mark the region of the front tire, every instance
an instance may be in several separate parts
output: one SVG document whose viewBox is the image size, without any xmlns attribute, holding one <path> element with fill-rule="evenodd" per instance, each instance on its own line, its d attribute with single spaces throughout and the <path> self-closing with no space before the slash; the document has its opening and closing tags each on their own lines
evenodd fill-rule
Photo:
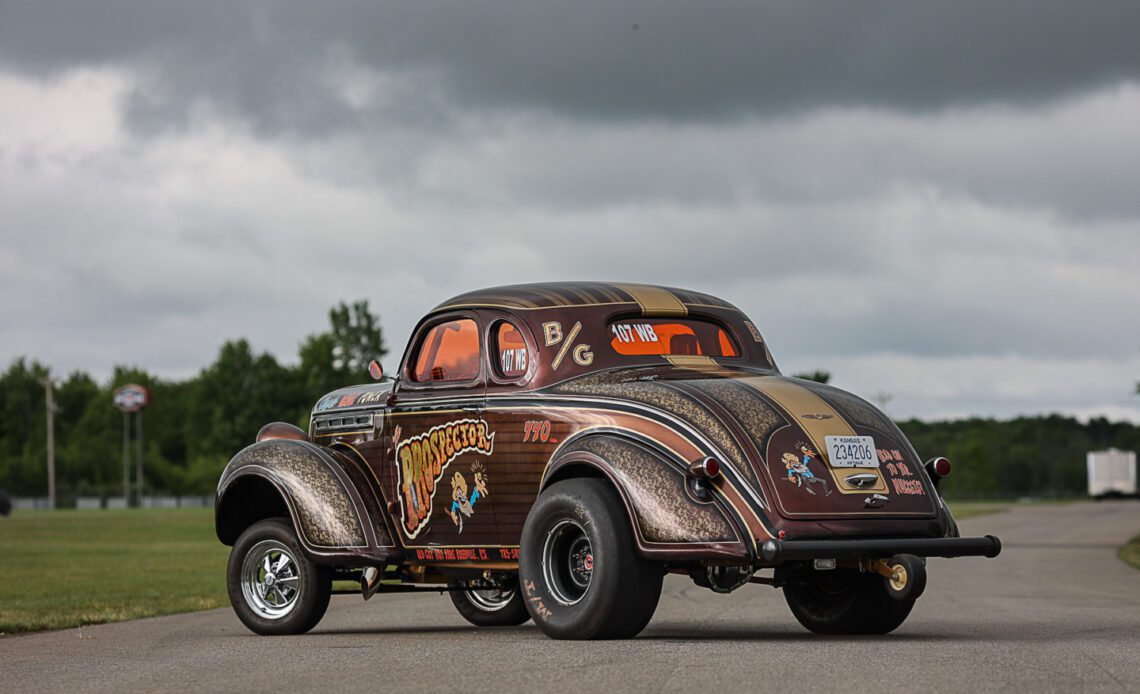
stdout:
<svg viewBox="0 0 1140 694">
<path fill-rule="evenodd" d="M 623 504 L 616 491 L 603 480 L 590 478 L 560 481 L 542 492 L 525 521 L 520 544 L 520 582 L 526 606 L 535 622 L 544 633 L 555 639 L 591 639 L 632 638 L 648 624 L 658 604 L 664 575 L 663 566 L 642 558 L 637 552 L 631 527 Z"/>
<path fill-rule="evenodd" d="M 463 581 L 451 583 L 450 597 L 458 612 L 471 624 L 481 627 L 508 627 L 519 626 L 530 619 L 530 615 L 526 608 L 522 595 L 516 586 L 503 588 L 485 589 L 469 587 Z"/>
<path fill-rule="evenodd" d="M 862 573 L 849 569 L 836 569 L 827 571 L 806 571 L 790 577 L 784 588 L 785 598 L 794 616 L 806 628 L 813 633 L 833 635 L 884 634 L 891 632 L 903 623 L 913 608 L 916 599 L 900 599 L 892 597 L 882 576 L 874 573 Z"/>
<path fill-rule="evenodd" d="M 328 567 L 316 565 L 304 556 L 292 526 L 286 520 L 274 518 L 257 522 L 244 531 L 235 544 L 229 558 L 227 570 L 227 585 L 229 597 L 235 612 L 244 625 L 255 633 L 262 635 L 300 634 L 309 631 L 320 621 L 328 607 L 331 594 L 331 572 Z"/>
</svg>

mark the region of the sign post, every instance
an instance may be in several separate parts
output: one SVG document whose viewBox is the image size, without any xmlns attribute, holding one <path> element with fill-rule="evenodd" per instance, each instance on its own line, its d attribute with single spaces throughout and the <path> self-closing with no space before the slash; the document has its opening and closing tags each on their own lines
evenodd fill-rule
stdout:
<svg viewBox="0 0 1140 694">
<path fill-rule="evenodd" d="M 130 425 L 129 421 L 130 413 L 136 413 L 137 447 L 136 474 L 136 506 L 141 507 L 143 502 L 143 460 L 142 409 L 150 404 L 150 391 L 144 387 L 136 384 L 128 384 L 115 389 L 112 402 L 124 413 L 123 484 L 125 502 L 130 504 Z"/>
<path fill-rule="evenodd" d="M 42 380 L 46 393 L 46 404 L 47 452 L 47 464 L 49 508 L 54 510 L 56 506 L 55 456 L 54 451 L 54 416 L 55 412 L 53 395 L 54 383 L 50 377 Z"/>
</svg>

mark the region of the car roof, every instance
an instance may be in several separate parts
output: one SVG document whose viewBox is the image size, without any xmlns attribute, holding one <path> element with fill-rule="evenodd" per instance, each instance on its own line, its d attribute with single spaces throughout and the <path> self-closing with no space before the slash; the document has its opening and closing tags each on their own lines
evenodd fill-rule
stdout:
<svg viewBox="0 0 1140 694">
<path fill-rule="evenodd" d="M 476 290 L 457 295 L 435 307 L 430 313 L 457 308 L 501 308 L 517 310 L 532 310 L 626 304 L 639 306 L 644 313 L 684 315 L 691 308 L 708 308 L 739 311 L 733 305 L 710 295 L 694 291 L 647 284 L 595 282 L 552 282 L 512 285 Z"/>
</svg>

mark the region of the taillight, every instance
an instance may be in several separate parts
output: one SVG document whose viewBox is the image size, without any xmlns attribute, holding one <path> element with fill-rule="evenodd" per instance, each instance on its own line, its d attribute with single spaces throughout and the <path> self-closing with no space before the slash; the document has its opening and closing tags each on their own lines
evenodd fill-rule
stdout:
<svg viewBox="0 0 1140 694">
<path fill-rule="evenodd" d="M 944 457 L 936 457 L 929 460 L 925 464 L 925 468 L 936 486 L 941 479 L 949 476 L 952 467 L 950 461 Z"/>
<path fill-rule="evenodd" d="M 702 477 L 710 479 L 717 477 L 720 472 L 720 465 L 719 461 L 711 457 L 707 457 L 702 460 L 692 464 L 689 469 L 690 476 Z"/>
</svg>

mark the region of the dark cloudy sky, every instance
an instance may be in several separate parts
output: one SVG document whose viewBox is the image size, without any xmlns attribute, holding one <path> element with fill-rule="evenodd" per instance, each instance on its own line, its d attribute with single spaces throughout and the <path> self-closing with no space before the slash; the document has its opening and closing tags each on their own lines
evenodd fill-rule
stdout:
<svg viewBox="0 0 1140 694">
<path fill-rule="evenodd" d="M 189 376 L 212 359 L 222 339 L 242 337 L 290 362 L 303 335 L 323 328 L 330 304 L 365 297 L 381 315 L 395 362 L 417 317 L 441 300 L 474 287 L 535 280 L 612 279 L 670 284 L 720 294 L 754 317 L 785 372 L 827 368 L 837 384 L 864 395 L 891 392 L 890 413 L 929 417 L 1056 412 L 1140 419 L 1140 272 L 1140 4 L 1133 2 L 623 2 L 57 2 L 0 0 L 0 361 L 28 354 L 63 374 L 80 367 L 104 378 L 115 363 L 133 363 L 171 377 Z"/>
</svg>

